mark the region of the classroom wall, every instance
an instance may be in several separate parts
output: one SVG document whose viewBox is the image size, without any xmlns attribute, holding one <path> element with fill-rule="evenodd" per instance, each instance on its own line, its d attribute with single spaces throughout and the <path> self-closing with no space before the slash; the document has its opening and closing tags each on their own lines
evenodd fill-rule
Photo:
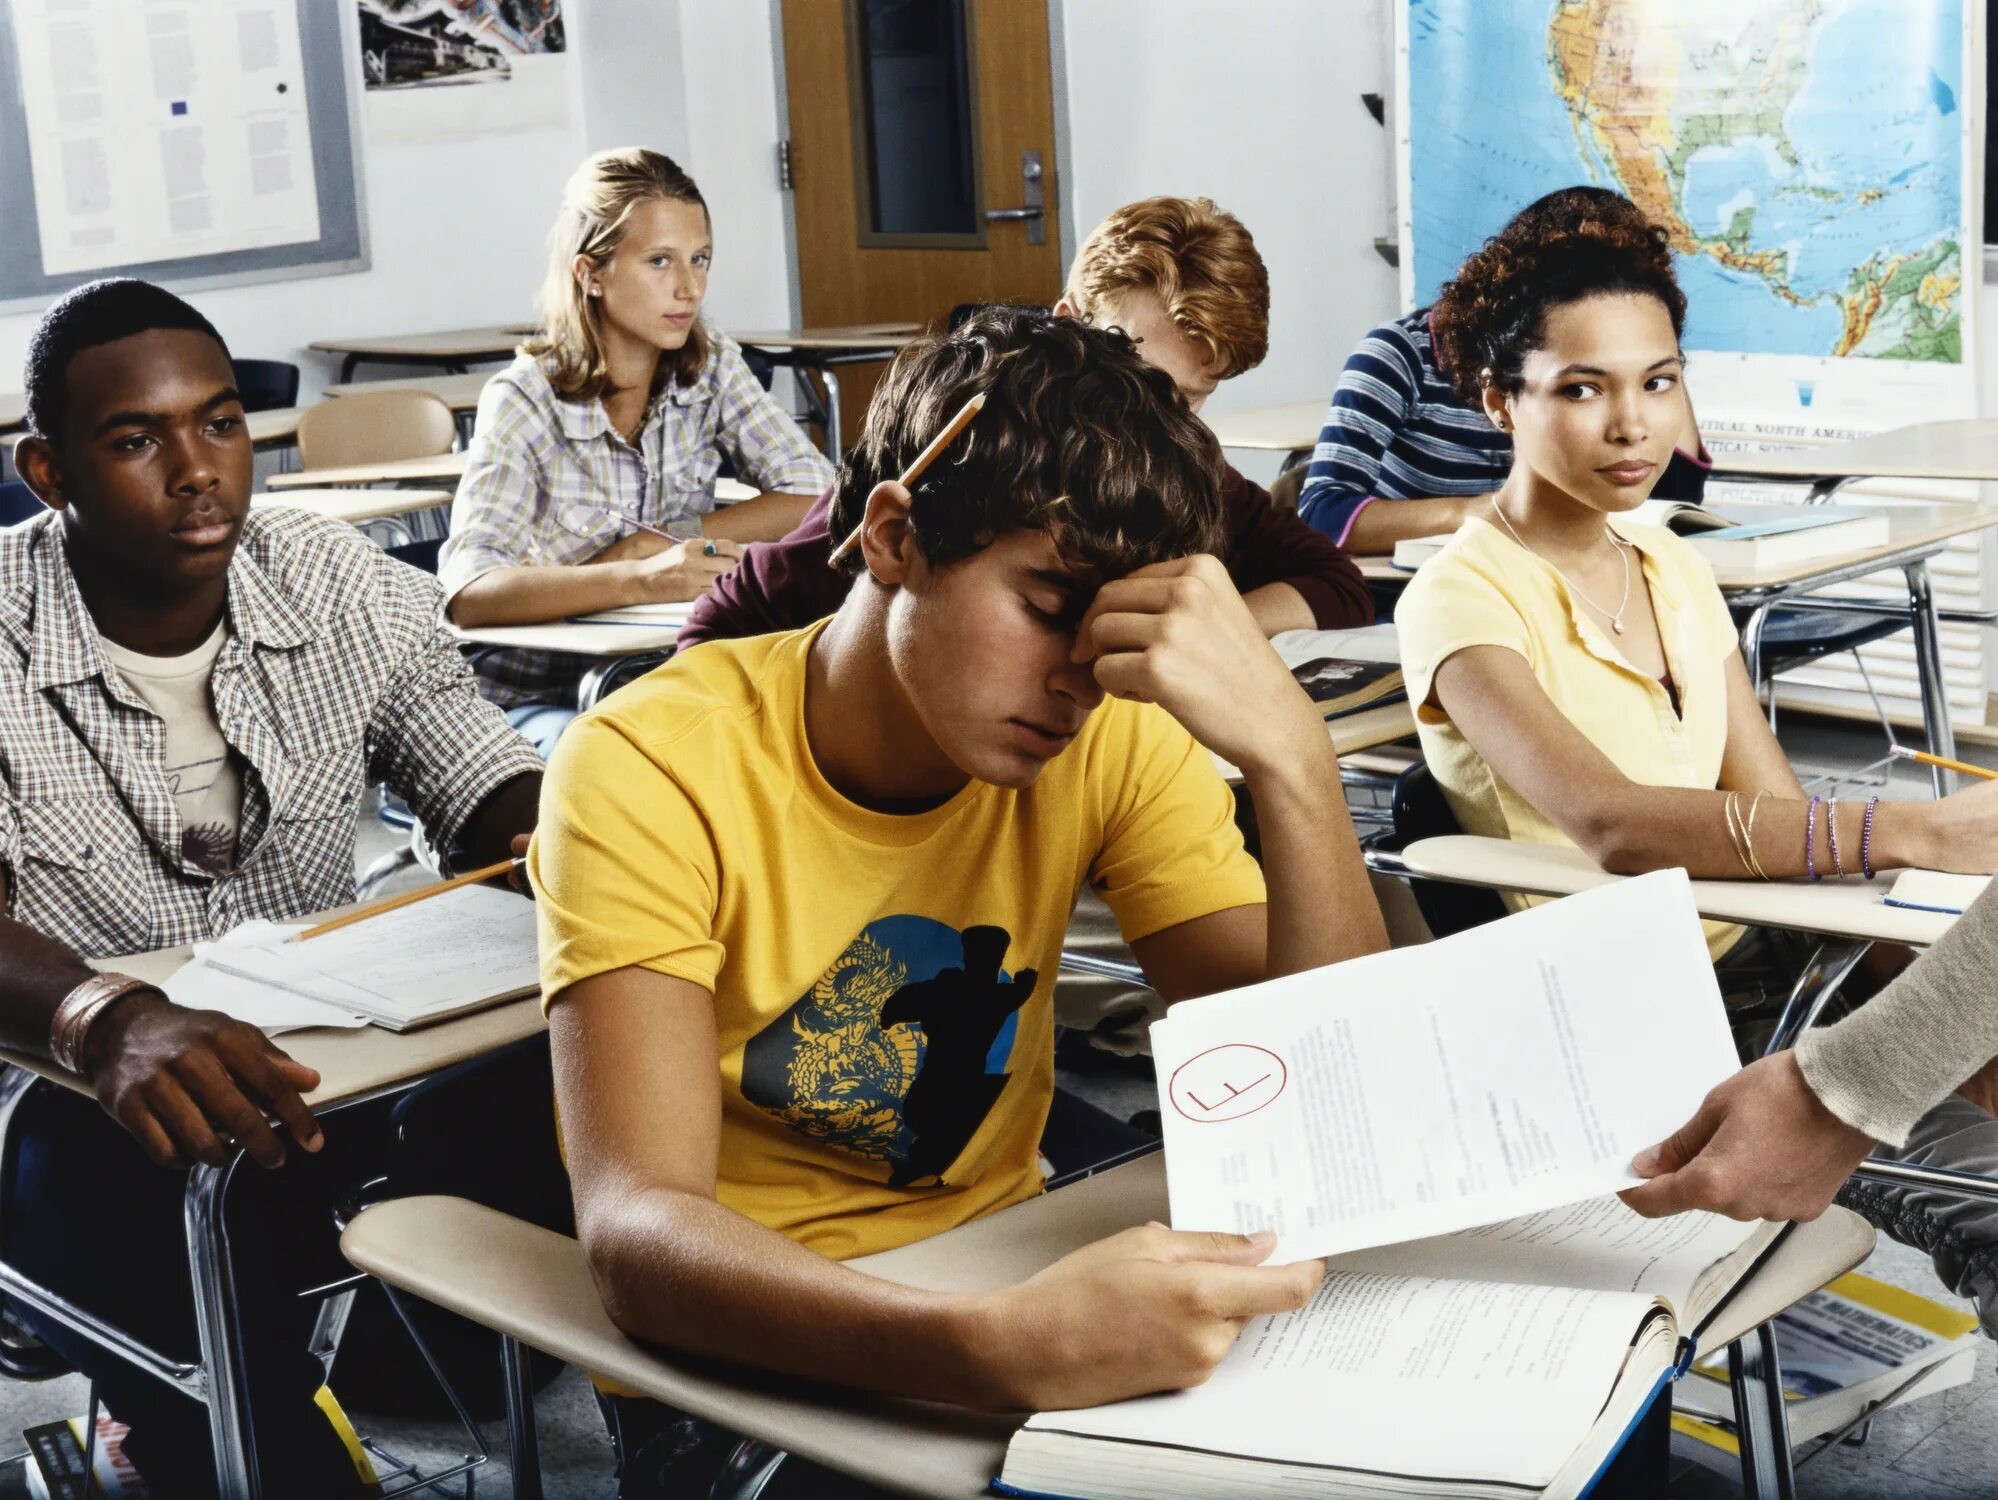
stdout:
<svg viewBox="0 0 1998 1500">
<path fill-rule="evenodd" d="M 302 366 L 304 402 L 337 375 L 338 359 L 305 349 L 313 339 L 339 335 L 397 333 L 513 322 L 529 317 L 544 265 L 545 236 L 566 178 L 587 151 L 643 141 L 693 165 L 711 202 L 727 256 L 714 278 L 710 309 L 725 323 L 790 321 L 781 211 L 772 164 L 776 135 L 772 51 L 768 14 L 755 3 L 704 5 L 697 0 L 568 0 L 571 69 L 570 118 L 561 126 L 416 144 L 368 141 L 364 165 L 372 268 L 362 273 L 197 291 L 190 294 L 240 355 L 288 359 Z M 0 315 L 0 389 L 17 389 L 33 313 Z M 739 159 L 762 167 L 761 191 L 742 195 L 731 181 Z M 369 365 L 361 378 L 415 372 Z"/>
<path fill-rule="evenodd" d="M 1272 346 L 1264 365 L 1220 387 L 1210 410 L 1327 396 L 1349 349 L 1368 328 L 1397 310 L 1395 273 L 1373 250 L 1373 238 L 1390 232 L 1389 141 L 1358 100 L 1364 92 L 1385 92 L 1389 73 L 1388 0 L 1259 0 L 1253 5 L 1222 5 L 1213 0 L 1051 0 L 1059 9 L 1069 155 L 1065 205 L 1077 240 L 1110 209 L 1137 198 L 1159 193 L 1205 194 L 1241 218 L 1255 237 L 1272 280 Z M 1230 455 L 1257 477 L 1267 478 L 1250 455 Z"/>
</svg>

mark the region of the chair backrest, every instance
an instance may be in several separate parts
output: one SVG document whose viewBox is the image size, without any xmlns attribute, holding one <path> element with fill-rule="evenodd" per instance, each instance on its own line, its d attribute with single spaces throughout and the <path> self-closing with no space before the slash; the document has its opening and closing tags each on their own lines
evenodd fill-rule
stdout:
<svg viewBox="0 0 1998 1500">
<path fill-rule="evenodd" d="M 1427 763 L 1418 763 L 1396 779 L 1392 802 L 1394 847 L 1403 848 L 1420 839 L 1464 832 Z M 1440 938 L 1505 916 L 1505 906 L 1495 892 L 1483 888 L 1411 878 L 1410 889 L 1433 935 Z"/>
<path fill-rule="evenodd" d="M 306 410 L 301 416 L 296 439 L 303 469 L 325 468 L 440 455 L 451 450 L 457 430 L 451 407 L 433 393 L 417 391 L 385 391 L 329 399 Z"/>
<path fill-rule="evenodd" d="M 392 558 L 430 574 L 437 574 L 443 538 L 436 538 L 386 546 L 383 550 Z"/>
<path fill-rule="evenodd" d="M 28 485 L 21 480 L 0 482 L 0 527 L 7 527 L 22 523 L 43 513 L 46 508 Z"/>
<path fill-rule="evenodd" d="M 1278 510 L 1295 513 L 1298 507 L 1302 485 L 1309 468 L 1305 463 L 1298 463 L 1287 468 L 1274 478 L 1267 489 L 1272 506 Z"/>
<path fill-rule="evenodd" d="M 387 1185 L 395 1197 L 434 1193 L 457 1195 L 568 1235 L 575 1232 L 569 1182 L 557 1142 L 550 1042 L 544 1032 L 441 1071 L 408 1090 L 391 1113 L 393 1145 Z"/>
<path fill-rule="evenodd" d="M 237 388 L 247 413 L 287 408 L 296 406 L 300 382 L 299 366 L 286 362 L 258 359 L 234 359 L 233 363 Z"/>
</svg>

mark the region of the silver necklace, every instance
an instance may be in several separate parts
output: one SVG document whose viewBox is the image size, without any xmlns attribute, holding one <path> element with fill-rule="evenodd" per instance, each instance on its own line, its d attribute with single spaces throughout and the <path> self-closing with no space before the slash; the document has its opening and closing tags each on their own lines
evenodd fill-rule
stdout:
<svg viewBox="0 0 1998 1500">
<path fill-rule="evenodd" d="M 1511 536 L 1522 549 L 1546 562 L 1570 590 L 1598 613 L 1608 617 L 1615 633 L 1624 634 L 1623 617 L 1630 597 L 1630 572 L 1627 546 L 1605 523 L 1604 535 L 1616 552 L 1623 567 L 1623 589 L 1617 608 L 1612 612 L 1595 601 L 1557 566 L 1529 546 L 1520 535 L 1506 514 L 1498 497 L 1494 494 L 1493 507 Z"/>
</svg>

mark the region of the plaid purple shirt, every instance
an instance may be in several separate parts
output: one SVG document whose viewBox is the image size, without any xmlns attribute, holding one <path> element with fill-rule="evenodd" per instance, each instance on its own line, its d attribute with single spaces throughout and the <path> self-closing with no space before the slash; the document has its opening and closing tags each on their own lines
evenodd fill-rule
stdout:
<svg viewBox="0 0 1998 1500">
<path fill-rule="evenodd" d="M 180 815 L 164 771 L 162 726 L 106 659 L 67 562 L 59 518 L 52 514 L 0 532 L 0 865 L 7 879 L 7 914 L 91 958 L 141 952 L 217 936 L 245 919 L 286 918 L 352 901 L 357 811 L 366 785 L 380 780 L 404 797 L 439 847 L 448 847 L 478 805 L 505 781 L 542 768 L 537 756 L 484 701 L 441 619 L 436 581 L 389 558 L 352 528 L 302 511 L 260 507 L 249 515 L 228 576 L 226 640 L 210 680 L 218 724 L 243 766 L 243 805 L 235 865 L 218 877 L 183 857 Z"/>
<path fill-rule="evenodd" d="M 481 395 L 467 471 L 458 486 L 438 570 L 448 598 L 486 572 L 506 566 L 579 564 L 595 556 L 632 531 L 604 508 L 659 526 L 697 519 L 715 508 L 715 481 L 724 451 L 743 481 L 761 490 L 816 494 L 833 482 L 833 466 L 757 381 L 733 339 L 710 330 L 711 354 L 691 385 L 669 385 L 652 401 L 634 446 L 614 430 L 600 401 L 570 401 L 556 395 L 539 360 L 523 355 L 489 382 Z M 541 702 L 571 703 L 593 657 L 486 648 L 474 659 L 485 695 L 505 707 Z"/>
</svg>

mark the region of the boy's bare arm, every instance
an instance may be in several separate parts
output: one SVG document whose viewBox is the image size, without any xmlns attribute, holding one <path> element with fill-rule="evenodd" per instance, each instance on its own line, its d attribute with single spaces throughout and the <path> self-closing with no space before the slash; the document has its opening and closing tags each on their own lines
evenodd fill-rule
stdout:
<svg viewBox="0 0 1998 1500">
<path fill-rule="evenodd" d="M 1154 565 L 1103 586 L 1077 631 L 1077 659 L 1095 659 L 1097 680 L 1109 693 L 1165 706 L 1201 744 L 1239 767 L 1256 808 L 1269 900 L 1261 945 L 1250 922 L 1226 912 L 1175 927 L 1133 946 L 1148 975 L 1160 977 L 1170 998 L 1299 971 L 1386 948 L 1385 926 L 1366 873 L 1344 797 L 1336 756 L 1320 714 L 1260 631 L 1220 561 L 1205 555 Z M 1199 973 L 1201 988 L 1184 990 L 1186 972 Z"/>
<path fill-rule="evenodd" d="M 1196 1383 L 1206 1377 L 1248 1317 L 1303 1305 L 1322 1274 L 1322 1262 L 1275 1268 L 1260 1266 L 1271 1242 L 1139 1227 L 1070 1255 L 1029 1281 L 984 1294 L 942 1294 L 905 1288 L 843 1267 L 715 1201 L 722 1101 L 711 993 L 688 981 L 630 967 L 584 980 L 561 993 L 551 1011 L 557 1092 L 581 1238 L 601 1296 L 614 1321 L 633 1337 L 790 1374 L 989 1409 L 1046 1408 L 1090 1404 Z"/>
</svg>

